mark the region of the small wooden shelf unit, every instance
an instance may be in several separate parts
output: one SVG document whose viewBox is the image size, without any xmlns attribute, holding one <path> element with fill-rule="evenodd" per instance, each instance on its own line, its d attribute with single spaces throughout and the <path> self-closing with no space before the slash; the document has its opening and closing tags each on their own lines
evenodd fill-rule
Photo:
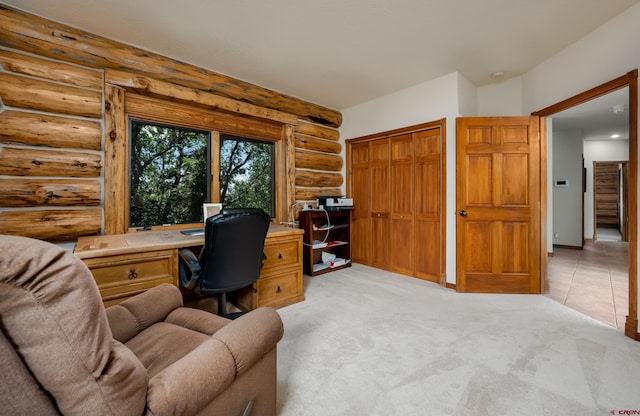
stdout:
<svg viewBox="0 0 640 416">
<path fill-rule="evenodd" d="M 303 267 L 304 273 L 310 276 L 314 276 L 351 266 L 351 253 L 350 234 L 351 214 L 349 210 L 332 211 L 316 210 L 306 210 L 299 213 L 299 228 L 304 229 L 303 242 Z M 334 254 L 337 259 L 344 259 L 344 264 L 333 266 L 323 265 L 322 256 L 323 252 Z"/>
</svg>

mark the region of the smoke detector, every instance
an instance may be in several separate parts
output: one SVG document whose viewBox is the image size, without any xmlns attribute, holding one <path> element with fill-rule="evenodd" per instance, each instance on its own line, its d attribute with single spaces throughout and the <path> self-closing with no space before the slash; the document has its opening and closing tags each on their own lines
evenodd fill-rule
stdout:
<svg viewBox="0 0 640 416">
<path fill-rule="evenodd" d="M 620 114 L 624 112 L 624 105 L 614 105 L 613 108 L 613 113 L 616 114 Z"/>
</svg>

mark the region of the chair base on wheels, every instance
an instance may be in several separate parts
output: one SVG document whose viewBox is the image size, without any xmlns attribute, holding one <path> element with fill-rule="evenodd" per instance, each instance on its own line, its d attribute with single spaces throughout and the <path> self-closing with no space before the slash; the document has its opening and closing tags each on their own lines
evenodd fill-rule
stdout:
<svg viewBox="0 0 640 416">
<path fill-rule="evenodd" d="M 237 312 L 233 312 L 229 313 L 228 311 L 226 298 L 227 292 L 218 294 L 218 300 L 217 315 L 229 319 L 234 320 L 248 312 L 243 311 Z"/>
</svg>

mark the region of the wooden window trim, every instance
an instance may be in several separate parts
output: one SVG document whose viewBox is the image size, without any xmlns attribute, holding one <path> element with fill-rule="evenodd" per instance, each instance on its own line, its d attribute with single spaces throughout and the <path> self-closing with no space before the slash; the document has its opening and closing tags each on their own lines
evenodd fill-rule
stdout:
<svg viewBox="0 0 640 416">
<path fill-rule="evenodd" d="M 263 118 L 250 115 L 217 111 L 217 107 L 207 108 L 198 101 L 175 102 L 175 94 L 170 93 L 163 99 L 141 95 L 108 82 L 105 86 L 105 114 L 104 225 L 104 234 L 119 234 L 128 232 L 129 168 L 129 156 L 128 119 L 132 117 L 138 119 L 173 124 L 180 127 L 201 129 L 266 141 L 275 142 L 275 207 L 274 217 L 276 221 L 287 221 L 289 217 L 288 212 L 295 194 L 292 190 L 295 182 L 295 147 L 294 135 L 295 125 L 274 121 L 273 117 Z M 212 187 L 212 196 L 220 194 Z M 292 120 L 285 117 L 286 122 Z"/>
</svg>

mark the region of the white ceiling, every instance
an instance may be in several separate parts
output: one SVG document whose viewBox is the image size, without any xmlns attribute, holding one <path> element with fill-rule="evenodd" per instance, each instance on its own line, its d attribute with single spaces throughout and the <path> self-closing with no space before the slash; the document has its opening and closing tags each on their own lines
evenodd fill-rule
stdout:
<svg viewBox="0 0 640 416">
<path fill-rule="evenodd" d="M 629 140 L 629 88 L 624 88 L 552 115 L 554 131 L 563 130 L 582 130 L 583 140 Z M 620 112 L 614 112 L 614 107 L 623 110 Z M 616 138 L 612 138 L 613 133 L 620 136 Z"/>
<path fill-rule="evenodd" d="M 224 0 L 1 0 L 6 4 L 101 35 L 149 50 L 271 89 L 339 110 L 457 71 L 478 87 L 493 82 L 490 74 L 496 71 L 505 71 L 503 79 L 519 75 L 555 54 L 640 0 L 272 0 L 266 1 Z"/>
</svg>

